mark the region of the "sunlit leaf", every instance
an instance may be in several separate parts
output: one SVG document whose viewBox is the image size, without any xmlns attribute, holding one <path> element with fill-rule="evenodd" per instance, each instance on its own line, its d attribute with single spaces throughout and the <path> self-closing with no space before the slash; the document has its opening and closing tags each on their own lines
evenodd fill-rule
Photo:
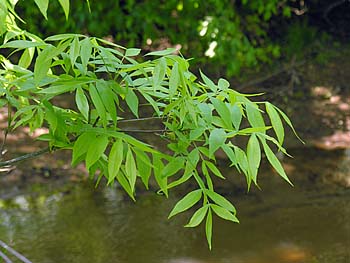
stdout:
<svg viewBox="0 0 350 263">
<path fill-rule="evenodd" d="M 100 159 L 106 148 L 109 142 L 108 137 L 106 136 L 98 136 L 91 139 L 93 140 L 89 142 L 89 147 L 87 153 L 85 163 L 86 161 L 86 168 L 88 169 L 99 159 Z"/>
<path fill-rule="evenodd" d="M 123 172 L 119 172 L 117 175 L 117 179 L 120 184 L 130 197 L 133 201 L 136 201 L 134 195 L 133 191 L 130 186 L 129 183 L 129 182 L 125 176 Z"/>
<path fill-rule="evenodd" d="M 222 129 L 215 129 L 210 132 L 209 141 L 209 155 L 212 156 L 216 150 L 220 148 L 225 143 L 226 139 L 226 132 Z"/>
<path fill-rule="evenodd" d="M 165 50 L 151 52 L 146 54 L 145 56 L 164 56 L 169 55 L 175 52 L 177 50 L 174 48 L 168 48 Z"/>
<path fill-rule="evenodd" d="M 251 177 L 254 183 L 257 184 L 257 177 L 258 169 L 260 165 L 261 157 L 261 152 L 259 142 L 255 134 L 252 134 L 248 142 L 247 149 L 247 158 Z"/>
<path fill-rule="evenodd" d="M 125 173 L 132 191 L 134 192 L 137 175 L 136 163 L 130 147 L 129 147 L 126 155 L 125 168 Z"/>
<path fill-rule="evenodd" d="M 187 210 L 193 206 L 201 199 L 202 195 L 202 191 L 203 190 L 200 189 L 192 191 L 185 196 L 180 200 L 178 201 L 170 213 L 168 217 L 169 218 L 170 218 L 177 214 Z"/>
<path fill-rule="evenodd" d="M 123 159 L 123 143 L 121 139 L 117 139 L 114 143 L 110 151 L 108 161 L 108 172 L 109 176 L 108 183 L 111 183 L 117 176 L 117 175 L 119 172 Z"/>
<path fill-rule="evenodd" d="M 205 231 L 206 232 L 206 236 L 208 244 L 210 251 L 212 248 L 212 214 L 211 209 L 209 209 L 207 215 Z"/>
<path fill-rule="evenodd" d="M 84 93 L 83 89 L 80 87 L 78 87 L 76 91 L 76 96 L 75 98 L 77 106 L 79 110 L 87 121 L 89 120 L 89 104 L 85 94 Z"/>
<path fill-rule="evenodd" d="M 270 103 L 266 102 L 265 104 L 266 106 L 266 110 L 270 118 L 272 126 L 275 132 L 278 139 L 279 144 L 283 144 L 284 138 L 284 130 L 282 122 L 279 115 L 274 107 Z"/>
<path fill-rule="evenodd" d="M 292 182 L 291 182 L 286 174 L 282 165 L 278 159 L 267 144 L 265 140 L 260 137 L 259 137 L 262 144 L 267 158 L 270 163 L 273 167 L 283 179 L 293 186 Z"/>
<path fill-rule="evenodd" d="M 139 101 L 135 93 L 132 89 L 128 89 L 128 93 L 126 95 L 125 99 L 128 106 L 132 112 L 137 118 L 138 116 Z"/>
<path fill-rule="evenodd" d="M 210 206 L 215 213 L 215 214 L 224 219 L 227 220 L 237 223 L 239 223 L 239 221 L 236 216 L 226 209 L 223 208 L 217 205 L 213 204 L 210 205 Z"/>
<path fill-rule="evenodd" d="M 59 0 L 59 2 L 63 9 L 67 20 L 68 20 L 69 13 L 70 7 L 70 1 L 68 0 Z"/>
<path fill-rule="evenodd" d="M 179 73 L 178 64 L 179 63 L 175 62 L 172 68 L 171 73 L 169 80 L 169 97 L 172 98 L 176 93 L 179 83 L 180 78 Z"/>
<path fill-rule="evenodd" d="M 162 171 L 161 176 L 168 177 L 172 176 L 173 175 L 182 169 L 183 169 L 184 163 L 184 159 L 180 157 L 176 158 L 174 158 L 166 165 Z"/>
<path fill-rule="evenodd" d="M 141 50 L 142 49 L 136 48 L 128 48 L 125 52 L 125 56 L 129 57 L 134 56 L 138 56 L 140 54 Z"/>
<path fill-rule="evenodd" d="M 219 194 L 213 191 L 209 190 L 205 190 L 205 192 L 209 197 L 212 200 L 218 205 L 222 207 L 231 212 L 236 213 L 236 210 L 234 206 L 225 198 Z"/>
<path fill-rule="evenodd" d="M 201 71 L 200 70 L 200 74 L 203 80 L 206 85 L 212 92 L 216 92 L 217 88 L 217 87 L 212 80 L 211 80 Z"/>
<path fill-rule="evenodd" d="M 34 0 L 40 11 L 45 18 L 46 20 L 47 18 L 47 12 L 49 1 L 50 0 Z"/>
<path fill-rule="evenodd" d="M 225 178 L 221 173 L 220 171 L 212 162 L 208 161 L 204 161 L 204 162 L 209 169 L 213 172 L 213 174 L 222 179 L 226 179 Z"/>
<path fill-rule="evenodd" d="M 209 207 L 209 205 L 205 205 L 196 211 L 191 218 L 188 224 L 185 225 L 185 227 L 195 227 L 199 225 L 202 222 L 206 215 Z"/>
</svg>

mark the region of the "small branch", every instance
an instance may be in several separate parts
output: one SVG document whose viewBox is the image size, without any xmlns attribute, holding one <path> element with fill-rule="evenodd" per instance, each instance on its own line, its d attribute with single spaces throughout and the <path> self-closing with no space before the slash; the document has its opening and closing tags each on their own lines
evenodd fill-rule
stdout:
<svg viewBox="0 0 350 263">
<path fill-rule="evenodd" d="M 161 119 L 161 117 L 146 117 L 144 118 L 138 118 L 132 119 L 120 120 L 117 122 L 121 123 L 132 122 L 143 121 L 157 119 Z"/>
<path fill-rule="evenodd" d="M 12 248 L 2 241 L 0 239 L 0 246 L 2 247 L 10 253 L 16 257 L 20 260 L 25 263 L 33 263 L 30 261 L 21 254 L 20 253 L 16 251 Z M 10 260 L 9 262 L 11 262 Z"/>
<path fill-rule="evenodd" d="M 46 153 L 50 151 L 49 147 L 44 149 L 42 149 L 36 152 L 26 154 L 9 160 L 0 162 L 0 167 L 2 167 L 10 165 L 29 159 L 31 159 Z M 1 246 L 1 242 L 0 240 L 0 244 Z"/>
<path fill-rule="evenodd" d="M 123 132 L 128 132 L 143 133 L 154 133 L 161 132 L 165 132 L 168 130 L 163 129 L 153 130 L 149 130 L 133 129 L 125 129 L 123 130 L 123 129 L 118 131 Z"/>
<path fill-rule="evenodd" d="M 329 25 L 333 25 L 333 24 L 328 17 L 329 13 L 335 8 L 343 4 L 349 0 L 340 0 L 335 2 L 334 2 L 329 5 L 323 13 L 323 16 L 322 16 L 326 21 Z"/>
<path fill-rule="evenodd" d="M 12 262 L 4 253 L 0 251 L 0 259 L 3 259 L 5 263 L 12 263 Z"/>
</svg>

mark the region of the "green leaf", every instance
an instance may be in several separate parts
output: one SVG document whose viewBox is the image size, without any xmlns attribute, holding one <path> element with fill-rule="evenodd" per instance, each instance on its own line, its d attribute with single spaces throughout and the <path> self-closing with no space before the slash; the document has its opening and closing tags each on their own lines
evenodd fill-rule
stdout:
<svg viewBox="0 0 350 263">
<path fill-rule="evenodd" d="M 282 145 L 284 140 L 284 130 L 282 122 L 279 115 L 276 110 L 271 103 L 267 102 L 265 103 L 266 107 L 266 110 L 270 118 L 272 126 L 275 132 L 279 143 Z"/>
<path fill-rule="evenodd" d="M 79 110 L 82 114 L 85 119 L 85 120 L 89 121 L 89 104 L 87 99 L 82 88 L 80 87 L 78 87 L 76 91 L 76 94 L 75 98 L 77 106 Z"/>
<path fill-rule="evenodd" d="M 170 77 L 169 78 L 169 96 L 171 99 L 175 95 L 179 85 L 180 78 L 179 73 L 178 64 L 179 63 L 175 62 L 172 68 Z"/>
<path fill-rule="evenodd" d="M 188 224 L 185 225 L 185 227 L 195 227 L 199 225 L 202 222 L 206 215 L 209 207 L 209 205 L 205 205 L 196 211 L 191 218 Z"/>
<path fill-rule="evenodd" d="M 40 53 L 36 59 L 34 67 L 34 80 L 37 85 L 47 74 L 50 68 L 52 60 L 51 54 L 54 48 L 55 47 L 49 46 L 48 46 Z"/>
<path fill-rule="evenodd" d="M 109 173 L 108 184 L 110 184 L 117 176 L 117 175 L 119 172 L 123 159 L 123 143 L 121 139 L 117 139 L 114 143 L 110 151 L 109 157 L 108 160 L 108 175 Z"/>
<path fill-rule="evenodd" d="M 224 129 L 220 129 L 216 128 L 210 132 L 209 139 L 209 155 L 212 156 L 213 156 L 214 152 L 221 147 L 225 143 L 226 139 L 226 133 Z"/>
<path fill-rule="evenodd" d="M 47 18 L 47 12 L 49 1 L 50 0 L 34 0 L 40 11 L 45 18 L 46 20 Z"/>
<path fill-rule="evenodd" d="M 264 138 L 262 138 L 259 136 L 260 141 L 262 142 L 265 153 L 268 160 L 273 167 L 283 179 L 293 186 L 292 182 L 289 179 L 285 172 L 283 167 L 278 159 L 267 144 Z"/>
<path fill-rule="evenodd" d="M 100 96 L 102 102 L 105 108 L 109 113 L 111 118 L 112 119 L 114 124 L 116 125 L 117 121 L 117 110 L 116 106 L 115 101 L 118 100 L 117 95 L 113 92 L 112 88 L 106 81 L 102 80 L 101 80 L 97 82 L 96 83 L 96 87 Z"/>
<path fill-rule="evenodd" d="M 219 194 L 213 191 L 209 190 L 205 190 L 205 192 L 209 197 L 212 200 L 218 205 L 235 214 L 236 213 L 236 209 L 235 208 L 228 200 Z"/>
<path fill-rule="evenodd" d="M 148 189 L 148 185 L 149 179 L 151 175 L 152 168 L 152 164 L 148 156 L 144 151 L 138 150 L 133 149 L 136 155 L 136 162 L 139 175 L 140 174 L 142 182 L 143 182 L 146 188 L 147 189 Z"/>
<path fill-rule="evenodd" d="M 83 68 L 84 72 L 82 73 L 85 75 L 87 71 L 87 69 L 88 63 L 91 57 L 92 48 L 92 44 L 89 38 L 85 38 L 85 39 L 81 41 L 80 55 Z"/>
<path fill-rule="evenodd" d="M 164 56 L 172 54 L 177 50 L 174 48 L 168 48 L 165 50 L 151 52 L 146 54 L 145 56 Z"/>
<path fill-rule="evenodd" d="M 222 145 L 221 147 L 231 162 L 231 166 L 233 165 L 237 166 L 237 157 L 236 157 L 234 152 L 231 147 L 226 144 Z"/>
<path fill-rule="evenodd" d="M 26 49 L 25 49 L 20 59 L 18 64 L 20 67 L 27 68 L 29 67 L 32 61 L 34 54 L 34 49 L 32 48 L 28 48 Z"/>
<path fill-rule="evenodd" d="M 176 203 L 175 207 L 173 208 L 168 217 L 168 219 L 176 215 L 177 214 L 187 210 L 197 203 L 201 198 L 202 196 L 202 190 L 200 189 L 196 190 L 195 190 L 189 193 Z"/>
<path fill-rule="evenodd" d="M 225 178 L 221 173 L 220 171 L 212 162 L 208 161 L 204 161 L 204 162 L 209 169 L 213 172 L 213 174 L 222 179 L 226 179 Z"/>
<path fill-rule="evenodd" d="M 165 177 L 169 177 L 173 175 L 182 169 L 183 169 L 184 165 L 184 159 L 180 157 L 174 157 L 176 158 L 172 158 L 170 162 L 165 166 L 161 173 L 161 176 Z"/>
<path fill-rule="evenodd" d="M 76 165 L 79 158 L 81 156 L 87 152 L 89 146 L 91 141 L 95 138 L 95 134 L 94 134 L 90 132 L 84 132 L 86 133 L 82 133 L 77 139 L 74 144 L 72 154 L 73 152 L 72 159 L 72 163 L 71 161 L 72 166 L 75 166 Z"/>
<path fill-rule="evenodd" d="M 89 149 L 88 147 L 85 163 L 86 161 L 86 168 L 88 169 L 96 162 L 100 159 L 106 148 L 109 142 L 109 141 L 107 136 L 97 136 L 99 137 L 94 137 L 92 141 L 90 142 L 89 143 Z"/>
<path fill-rule="evenodd" d="M 229 109 L 225 103 L 220 100 L 215 98 L 211 98 L 210 100 L 214 106 L 215 109 L 218 113 L 225 125 L 225 128 L 233 130 L 232 129 L 234 128 L 232 126 L 231 113 Z"/>
<path fill-rule="evenodd" d="M 119 183 L 127 193 L 133 201 L 136 201 L 134 196 L 133 191 L 130 186 L 128 181 L 124 174 L 120 171 L 117 175 L 117 179 Z"/>
<path fill-rule="evenodd" d="M 202 78 L 205 84 L 212 92 L 216 92 L 217 91 L 217 87 L 212 80 L 210 80 L 201 70 L 200 72 L 201 78 Z"/>
<path fill-rule="evenodd" d="M 168 196 L 168 192 L 167 179 L 169 178 L 161 176 L 161 173 L 164 167 L 164 165 L 159 155 L 160 154 L 153 154 L 154 175 L 154 176 L 156 180 L 157 182 L 157 183 L 161 189 L 162 192 L 167 196 Z"/>
<path fill-rule="evenodd" d="M 126 156 L 125 167 L 125 172 L 127 179 L 128 177 L 129 184 L 131 188 L 132 192 L 134 192 L 137 175 L 137 170 L 135 160 L 131 150 L 129 146 Z"/>
<path fill-rule="evenodd" d="M 239 130 L 242 118 L 242 115 L 241 108 L 236 105 L 234 105 L 230 107 L 231 117 L 232 122 L 236 130 Z"/>
<path fill-rule="evenodd" d="M 220 78 L 218 82 L 218 87 L 221 88 L 219 89 L 224 91 L 227 90 L 229 88 L 230 84 L 226 79 Z"/>
<path fill-rule="evenodd" d="M 128 89 L 128 93 L 126 95 L 125 99 L 128 106 L 134 115 L 138 118 L 138 112 L 139 102 L 138 98 L 135 93 L 132 89 Z"/>
<path fill-rule="evenodd" d="M 78 58 L 80 51 L 79 41 L 77 36 L 75 36 L 73 41 L 70 46 L 69 54 L 72 66 L 73 68 L 74 66 L 77 58 Z"/>
<path fill-rule="evenodd" d="M 252 127 L 256 128 L 261 127 L 265 127 L 265 124 L 263 118 L 259 109 L 255 104 L 249 103 L 250 104 L 246 104 L 246 108 L 247 116 L 248 120 Z"/>
<path fill-rule="evenodd" d="M 213 204 L 210 205 L 210 206 L 215 213 L 216 214 L 220 217 L 226 220 L 233 221 L 231 222 L 239 223 L 239 221 L 235 215 L 234 215 L 229 211 L 217 205 Z"/>
<path fill-rule="evenodd" d="M 165 77 L 166 69 L 167 66 L 166 61 L 164 57 L 162 57 L 162 59 L 161 57 L 156 65 L 155 64 L 153 75 L 153 83 L 154 87 L 156 87 L 160 86 Z"/>
<path fill-rule="evenodd" d="M 130 48 L 125 51 L 125 55 L 126 57 L 137 56 L 140 54 L 141 50 L 142 49 L 136 48 Z"/>
<path fill-rule="evenodd" d="M 306 143 L 298 136 L 298 135 L 292 124 L 292 123 L 289 118 L 282 110 L 277 107 L 273 105 L 273 106 L 280 114 L 283 118 L 284 120 L 292 130 L 296 137 L 304 144 Z"/>
<path fill-rule="evenodd" d="M 21 49 L 25 49 L 33 47 L 43 47 L 47 45 L 49 44 L 47 44 L 42 42 L 38 42 L 26 40 L 15 40 L 6 43 L 0 46 L 0 48 L 8 48 Z"/>
<path fill-rule="evenodd" d="M 261 159 L 261 152 L 259 142 L 255 134 L 252 134 L 248 142 L 247 149 L 247 158 L 249 167 L 250 175 L 254 183 L 257 184 L 257 174 Z"/>
<path fill-rule="evenodd" d="M 105 126 L 107 125 L 106 111 L 100 96 L 96 88 L 93 84 L 90 84 L 89 87 L 89 91 L 91 99 L 96 109 L 98 114 Z"/>
<path fill-rule="evenodd" d="M 212 214 L 211 209 L 209 209 L 207 214 L 206 225 L 205 229 L 206 231 L 206 236 L 208 244 L 210 251 L 212 248 Z"/>
<path fill-rule="evenodd" d="M 70 7 L 70 1 L 68 0 L 59 0 L 59 2 L 63 9 L 66 17 L 66 20 L 68 20 L 69 13 Z"/>
</svg>

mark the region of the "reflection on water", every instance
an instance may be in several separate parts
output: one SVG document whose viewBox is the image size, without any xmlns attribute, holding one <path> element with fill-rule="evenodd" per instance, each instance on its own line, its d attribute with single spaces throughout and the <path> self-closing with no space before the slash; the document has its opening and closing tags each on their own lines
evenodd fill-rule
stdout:
<svg viewBox="0 0 350 263">
<path fill-rule="evenodd" d="M 103 188 L 95 189 L 91 186 L 81 185 L 63 193 L 48 193 L 43 190 L 34 195 L 22 195 L 0 202 L 0 238 L 34 262 L 40 262 L 129 263 L 149 262 L 170 263 L 321 263 L 350 262 L 350 194 L 348 188 L 327 184 L 318 180 L 310 183 L 309 175 L 301 173 L 309 168 L 295 166 L 291 175 L 295 183 L 294 189 L 267 171 L 261 175 L 260 181 L 263 191 L 254 190 L 248 194 L 234 192 L 236 181 L 228 179 L 223 190 L 234 203 L 239 211 L 240 225 L 229 223 L 216 218 L 214 224 L 213 252 L 208 251 L 205 239 L 203 226 L 198 229 L 186 229 L 182 227 L 188 219 L 189 214 L 181 215 L 173 220 L 167 221 L 167 216 L 172 206 L 181 195 L 175 194 L 168 200 L 153 193 L 141 194 L 136 203 L 130 202 L 120 190 L 112 188 Z M 318 172 L 322 162 L 312 164 Z M 295 157 L 297 163 L 304 157 L 297 153 Z M 344 156 L 341 156 L 341 170 L 344 165 Z M 312 165 L 304 158 L 304 165 Z M 325 155 L 327 159 L 323 163 L 329 162 L 330 156 Z M 307 158 L 311 162 L 315 162 L 314 158 Z M 231 171 L 225 171 L 228 178 Z"/>
</svg>

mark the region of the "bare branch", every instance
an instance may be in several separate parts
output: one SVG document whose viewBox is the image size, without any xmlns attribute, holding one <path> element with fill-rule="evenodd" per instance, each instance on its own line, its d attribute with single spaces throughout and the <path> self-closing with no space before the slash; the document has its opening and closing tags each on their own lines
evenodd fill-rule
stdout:
<svg viewBox="0 0 350 263">
<path fill-rule="evenodd" d="M 25 154 L 21 156 L 5 161 L 0 162 L 0 167 L 2 167 L 10 165 L 26 160 L 31 159 L 46 153 L 50 151 L 49 147 L 44 149 L 42 149 L 36 152 Z M 1 246 L 1 241 L 0 244 Z"/>
<path fill-rule="evenodd" d="M 25 263 L 33 263 L 30 261 L 21 254 L 9 246 L 4 242 L 0 240 L 0 246 L 2 247 L 10 253 L 16 257 L 20 260 Z M 10 260 L 9 262 L 11 262 Z"/>
</svg>

